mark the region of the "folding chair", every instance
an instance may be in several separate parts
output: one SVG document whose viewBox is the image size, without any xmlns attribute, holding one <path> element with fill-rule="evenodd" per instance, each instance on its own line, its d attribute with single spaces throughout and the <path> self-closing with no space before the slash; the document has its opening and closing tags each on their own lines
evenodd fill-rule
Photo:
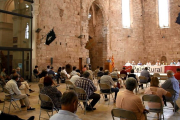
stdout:
<svg viewBox="0 0 180 120">
<path fill-rule="evenodd" d="M 85 102 L 84 112 L 84 116 L 86 113 L 87 102 L 91 101 L 90 100 L 87 95 L 84 89 L 80 88 L 81 87 L 76 87 L 75 90 L 76 94 L 77 92 L 78 97 L 78 101 L 81 102 Z M 83 108 L 82 105 L 79 103 L 79 104 L 83 110 Z M 92 106 L 91 107 L 93 110 Z M 82 97 L 83 97 L 83 98 L 82 99 Z M 86 99 L 83 99 L 84 98 Z"/>
<path fill-rule="evenodd" d="M 144 76 L 139 76 L 140 83 L 142 84 L 146 84 L 146 89 L 147 87 L 148 81 L 146 77 Z M 142 81 L 144 82 L 141 82 Z"/>
<path fill-rule="evenodd" d="M 112 108 L 111 113 L 113 120 L 115 120 L 114 116 L 115 117 L 131 120 L 137 120 L 136 114 L 134 112 L 122 109 L 118 108 L 114 108 L 116 109 L 113 109 Z"/>
<path fill-rule="evenodd" d="M 66 82 L 65 80 L 66 86 L 66 90 L 74 90 L 75 88 L 74 84 L 70 81 L 68 79 Z"/>
<path fill-rule="evenodd" d="M 107 95 L 109 95 L 109 101 L 108 106 L 110 102 L 110 96 L 111 94 L 113 98 L 112 92 L 113 93 L 111 90 L 111 86 L 107 85 L 109 84 L 99 83 L 100 90 L 100 94 Z M 102 92 L 103 90 L 108 90 L 109 92 L 105 93 L 107 92 Z"/>
<path fill-rule="evenodd" d="M 39 88 L 39 94 L 40 92 L 43 88 L 45 86 L 41 83 L 38 84 Z M 39 105 L 39 101 L 38 99 L 38 103 Z"/>
<path fill-rule="evenodd" d="M 159 103 L 160 105 L 160 109 L 153 109 L 149 108 L 149 110 L 148 108 L 149 112 L 153 112 L 159 114 L 161 114 L 159 116 L 161 120 L 161 116 L 162 114 L 163 116 L 163 120 L 164 120 L 163 107 L 161 98 L 159 96 L 155 95 L 143 95 L 142 97 L 143 105 L 145 101 L 150 102 Z M 159 118 L 158 117 L 158 119 L 159 119 Z"/>
<path fill-rule="evenodd" d="M 53 115 L 53 111 L 56 110 L 57 113 L 58 111 L 55 107 L 50 97 L 44 94 L 41 94 L 40 92 L 39 97 L 39 98 L 41 102 L 41 104 L 43 103 L 51 103 L 52 104 L 51 109 L 46 109 L 41 107 L 41 106 L 40 104 L 40 110 L 39 119 L 40 120 L 40 118 L 47 119 L 42 117 L 41 116 L 41 110 L 42 110 L 46 111 L 49 117 L 49 118 Z M 48 113 L 51 112 L 51 115 Z M 49 120 L 48 118 L 47 120 Z"/>
<path fill-rule="evenodd" d="M 123 80 L 123 84 L 124 84 L 126 79 L 124 79 L 128 76 L 125 74 L 120 74 L 120 78 Z"/>
<path fill-rule="evenodd" d="M 19 108 L 18 104 L 15 102 L 20 100 L 21 99 L 17 99 L 13 98 L 13 94 L 12 96 L 6 88 L 4 88 L 4 92 L 8 95 L 5 95 L 5 97 L 3 107 L 3 111 L 4 113 L 4 108 L 8 108 L 8 114 L 10 111 L 11 103 L 15 110 L 16 110 L 15 106 L 16 107 L 21 111 L 20 106 Z M 6 107 L 5 105 L 5 101 L 10 102 L 9 107 Z M 14 101 L 15 105 L 13 105 L 13 103 Z"/>
</svg>

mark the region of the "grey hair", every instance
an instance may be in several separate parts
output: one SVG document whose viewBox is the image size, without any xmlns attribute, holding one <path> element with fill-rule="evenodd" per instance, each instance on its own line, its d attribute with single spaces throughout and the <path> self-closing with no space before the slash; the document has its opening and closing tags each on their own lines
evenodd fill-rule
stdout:
<svg viewBox="0 0 180 120">
<path fill-rule="evenodd" d="M 133 91 L 136 87 L 137 86 L 137 82 L 133 77 L 129 77 L 126 81 L 125 85 L 127 90 Z"/>
<path fill-rule="evenodd" d="M 168 76 L 172 77 L 173 75 L 173 71 L 169 70 L 168 69 L 167 74 Z"/>
<path fill-rule="evenodd" d="M 69 92 L 64 92 L 61 98 L 61 105 L 71 105 L 71 102 L 72 104 L 75 100 L 79 99 L 77 97 L 77 94 L 73 91 L 67 91 Z"/>
<path fill-rule="evenodd" d="M 109 70 L 105 70 L 104 75 L 108 75 L 109 74 Z"/>
</svg>

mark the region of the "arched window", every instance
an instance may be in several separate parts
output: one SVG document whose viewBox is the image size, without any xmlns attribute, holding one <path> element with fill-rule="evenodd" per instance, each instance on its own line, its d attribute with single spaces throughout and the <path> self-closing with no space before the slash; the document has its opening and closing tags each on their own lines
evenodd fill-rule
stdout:
<svg viewBox="0 0 180 120">
<path fill-rule="evenodd" d="M 159 14 L 159 24 L 160 28 L 169 28 L 169 0 L 158 0 Z"/>
<path fill-rule="evenodd" d="M 122 22 L 123 28 L 130 28 L 130 0 L 122 0 Z"/>
</svg>

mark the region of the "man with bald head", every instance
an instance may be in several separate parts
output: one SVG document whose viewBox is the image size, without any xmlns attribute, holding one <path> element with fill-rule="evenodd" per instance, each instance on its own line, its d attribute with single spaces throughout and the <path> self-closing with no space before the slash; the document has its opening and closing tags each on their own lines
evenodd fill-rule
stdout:
<svg viewBox="0 0 180 120">
<path fill-rule="evenodd" d="M 179 95 L 179 83 L 175 77 L 174 78 L 173 73 L 170 69 L 167 73 L 167 75 L 168 79 L 161 85 L 162 88 L 168 91 L 172 94 L 172 97 L 168 98 L 170 97 L 166 97 L 166 100 L 169 101 L 173 101 L 171 100 L 176 101 L 178 99 Z M 175 104 L 175 111 L 176 113 L 179 109 L 179 108 L 176 103 L 175 101 L 175 103 L 171 102 L 171 103 L 174 107 Z"/>
</svg>

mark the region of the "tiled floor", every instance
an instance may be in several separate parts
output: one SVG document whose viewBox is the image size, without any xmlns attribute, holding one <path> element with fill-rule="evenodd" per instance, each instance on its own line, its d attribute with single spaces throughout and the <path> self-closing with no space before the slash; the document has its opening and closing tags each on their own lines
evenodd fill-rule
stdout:
<svg viewBox="0 0 180 120">
<path fill-rule="evenodd" d="M 115 109 L 115 103 L 114 105 L 112 98 L 109 106 L 107 101 L 106 103 L 101 96 L 100 102 L 98 102 L 96 106 L 97 110 L 90 112 L 86 112 L 86 115 L 83 114 L 84 111 L 79 107 L 77 113 L 78 116 L 83 120 L 94 120 L 92 119 L 99 120 L 112 120 L 111 113 L 111 111 L 114 107 Z M 23 108 L 21 112 L 17 110 L 15 110 L 12 106 L 11 109 L 10 114 L 18 115 L 20 117 L 24 119 L 26 119 L 31 116 L 35 116 L 35 120 L 38 120 L 39 118 L 40 105 L 38 103 L 38 93 L 39 91 L 37 83 L 28 83 L 31 84 L 31 88 L 36 91 L 34 93 L 30 93 L 30 95 L 29 99 L 32 107 L 34 107 L 37 109 L 34 111 L 26 111 L 26 108 Z M 180 120 L 180 111 L 174 114 L 173 112 L 169 107 L 173 107 L 168 102 L 168 109 L 164 109 L 164 114 L 165 120 Z M 61 84 L 58 88 L 61 92 L 65 92 L 66 91 L 66 87 L 65 84 Z M 150 113 L 147 115 L 151 117 L 148 117 L 148 120 L 155 120 L 158 118 L 149 118 L 152 117 L 156 117 L 156 114 L 152 113 Z M 2 92 L 0 92 L 0 99 L 3 100 L 4 98 L 4 93 Z M 48 119 L 46 112 L 44 112 L 43 111 L 42 116 Z M 141 97 L 144 91 L 140 89 L 140 90 L 138 94 Z M 2 102 L 0 105 L 0 110 L 2 110 L 3 106 Z M 178 99 L 177 103 L 180 107 L 180 99 Z M 123 91 L 125 89 L 120 89 L 120 91 Z M 18 102 L 17 102 L 18 104 L 20 103 Z M 7 111 L 8 110 L 4 111 L 7 112 Z"/>
</svg>

